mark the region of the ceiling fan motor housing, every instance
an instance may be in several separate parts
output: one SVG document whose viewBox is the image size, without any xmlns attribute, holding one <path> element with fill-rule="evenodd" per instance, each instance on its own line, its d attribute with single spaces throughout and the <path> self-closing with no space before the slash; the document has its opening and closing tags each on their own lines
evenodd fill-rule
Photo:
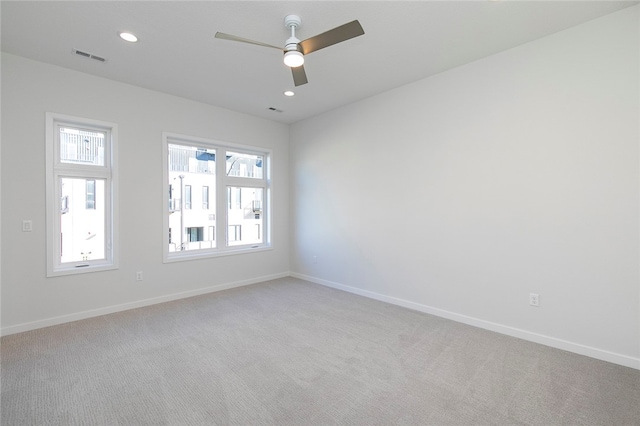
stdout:
<svg viewBox="0 0 640 426">
<path fill-rule="evenodd" d="M 295 30 L 295 28 L 299 28 L 301 24 L 301 19 L 299 16 L 295 15 L 287 15 L 284 20 L 285 26 L 287 28 L 291 28 L 292 26 Z"/>
<path fill-rule="evenodd" d="M 294 51 L 298 51 L 302 52 L 298 45 L 299 41 L 298 39 L 294 38 L 289 38 L 286 43 L 284 50 L 285 52 Z"/>
</svg>

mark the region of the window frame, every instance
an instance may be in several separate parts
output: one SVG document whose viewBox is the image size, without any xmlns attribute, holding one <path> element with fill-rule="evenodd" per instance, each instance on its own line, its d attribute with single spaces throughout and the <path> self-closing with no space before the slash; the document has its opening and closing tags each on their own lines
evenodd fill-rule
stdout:
<svg viewBox="0 0 640 426">
<path fill-rule="evenodd" d="M 60 276 L 118 269 L 119 265 L 118 216 L 118 182 L 117 153 L 118 127 L 115 123 L 50 112 L 46 112 L 45 117 L 46 195 L 47 271 L 47 277 Z M 85 260 L 61 263 L 61 227 L 60 220 L 63 204 L 60 182 L 62 178 L 98 179 L 105 180 L 105 259 Z M 60 161 L 60 148 L 59 127 L 65 127 L 78 128 L 106 133 L 103 166 L 76 164 Z"/>
<path fill-rule="evenodd" d="M 273 153 L 271 149 L 227 142 L 167 132 L 162 132 L 163 163 L 163 206 L 169 206 L 169 145 L 179 145 L 216 150 L 216 159 L 215 188 L 213 197 L 215 208 L 211 206 L 211 190 L 209 190 L 209 211 L 215 213 L 214 241 L 218 242 L 215 247 L 194 250 L 176 251 L 169 251 L 169 239 L 167 231 L 163 232 L 163 263 L 241 254 L 273 249 L 272 234 L 272 210 L 271 206 L 272 192 L 271 166 Z M 227 205 L 228 207 L 227 190 L 231 186 L 263 188 L 262 225 L 262 243 L 254 243 L 239 245 L 229 246 L 227 236 L 228 226 Z M 263 156 L 263 175 L 262 179 L 254 178 L 227 176 L 226 171 L 226 151 Z M 163 208 L 163 229 L 169 229 L 169 208 Z"/>
</svg>

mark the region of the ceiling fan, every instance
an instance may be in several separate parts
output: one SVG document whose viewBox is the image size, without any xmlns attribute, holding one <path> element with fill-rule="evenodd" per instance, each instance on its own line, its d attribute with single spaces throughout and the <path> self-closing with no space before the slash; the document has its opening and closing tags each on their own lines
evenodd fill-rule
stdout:
<svg viewBox="0 0 640 426">
<path fill-rule="evenodd" d="M 307 77 L 303 65 L 305 55 L 364 34 L 364 30 L 358 21 L 355 20 L 305 40 L 301 41 L 295 36 L 296 29 L 300 27 L 301 23 L 300 17 L 296 15 L 287 15 L 284 20 L 285 27 L 291 30 L 291 36 L 286 40 L 284 48 L 220 32 L 216 32 L 215 36 L 216 38 L 242 42 L 276 49 L 283 50 L 284 54 L 284 63 L 291 68 L 295 87 L 308 83 Z"/>
</svg>

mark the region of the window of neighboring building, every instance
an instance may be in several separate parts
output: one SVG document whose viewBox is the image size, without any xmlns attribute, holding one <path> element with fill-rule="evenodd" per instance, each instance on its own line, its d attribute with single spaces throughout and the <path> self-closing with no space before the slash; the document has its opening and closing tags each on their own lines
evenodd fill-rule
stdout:
<svg viewBox="0 0 640 426">
<path fill-rule="evenodd" d="M 171 238 L 165 237 L 165 262 L 188 258 L 229 254 L 270 247 L 269 216 L 269 203 L 270 185 L 268 167 L 271 155 L 269 150 L 252 147 L 221 143 L 203 139 L 165 133 L 163 137 L 165 181 L 165 206 L 170 206 L 164 211 L 165 224 L 170 230 Z M 202 188 L 201 199 L 192 200 L 194 186 Z M 201 203 L 202 209 L 194 208 Z M 216 226 L 219 220 L 222 226 Z M 196 190 L 196 198 L 200 192 Z"/>
<path fill-rule="evenodd" d="M 191 209 L 192 207 L 191 208 L 192 202 L 191 204 L 192 196 L 192 186 L 190 185 L 185 185 L 184 191 L 185 195 L 184 197 L 185 201 L 184 205 L 185 209 Z"/>
<path fill-rule="evenodd" d="M 69 213 L 67 212 L 69 211 L 68 204 L 68 196 L 65 196 L 61 197 L 61 214 Z"/>
<path fill-rule="evenodd" d="M 242 225 L 237 224 L 235 225 L 229 225 L 228 228 L 228 241 L 232 243 L 243 240 L 242 239 Z"/>
<path fill-rule="evenodd" d="M 203 210 L 208 210 L 209 208 L 209 187 L 207 186 L 203 186 L 202 189 L 202 206 Z"/>
<path fill-rule="evenodd" d="M 46 153 L 47 237 L 47 276 L 53 276 L 117 268 L 116 231 L 117 207 L 114 202 L 117 185 L 117 175 L 115 165 L 115 154 L 117 135 L 116 124 L 51 113 L 47 113 Z"/>
<path fill-rule="evenodd" d="M 242 194 L 240 188 L 236 188 L 228 187 L 227 190 L 228 194 L 227 198 L 228 202 L 229 210 L 236 209 L 242 209 Z"/>
<path fill-rule="evenodd" d="M 86 182 L 86 209 L 95 210 L 96 206 L 95 204 L 96 202 L 95 192 L 96 184 L 96 180 L 92 179 L 88 179 Z"/>
<path fill-rule="evenodd" d="M 204 228 L 202 227 L 188 227 L 186 231 L 187 236 L 189 242 L 195 242 L 204 241 Z"/>
</svg>

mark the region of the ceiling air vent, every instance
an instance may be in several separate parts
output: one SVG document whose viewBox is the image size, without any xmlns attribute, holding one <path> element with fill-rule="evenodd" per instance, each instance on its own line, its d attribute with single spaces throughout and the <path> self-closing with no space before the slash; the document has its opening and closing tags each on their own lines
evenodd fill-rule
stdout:
<svg viewBox="0 0 640 426">
<path fill-rule="evenodd" d="M 101 57 L 93 54 L 76 49 L 72 49 L 73 53 L 75 53 L 75 54 L 86 58 L 95 60 L 101 62 L 106 62 L 106 58 Z"/>
</svg>

